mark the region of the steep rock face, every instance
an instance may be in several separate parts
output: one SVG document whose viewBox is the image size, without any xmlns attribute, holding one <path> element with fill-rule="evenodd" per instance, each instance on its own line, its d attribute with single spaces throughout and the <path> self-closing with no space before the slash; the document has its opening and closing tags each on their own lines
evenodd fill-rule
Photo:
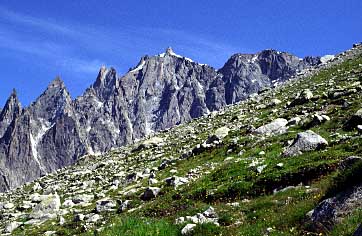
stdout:
<svg viewBox="0 0 362 236">
<path fill-rule="evenodd" d="M 171 126 L 185 122 L 209 112 L 209 109 L 207 105 L 205 93 L 216 74 L 214 69 L 205 65 L 201 65 L 190 60 L 179 56 L 173 53 L 171 49 L 167 49 L 166 53 L 153 57 L 146 57 L 142 59 L 137 67 L 129 72 L 121 78 L 119 84 L 124 96 L 129 109 L 130 120 L 134 123 L 134 138 L 139 138 L 154 131 L 171 127 Z"/>
<path fill-rule="evenodd" d="M 39 161 L 33 157 L 30 128 L 30 114 L 26 110 L 20 117 L 12 122 L 5 134 L 0 140 L 0 169 L 3 175 L 6 179 L 5 184 L 0 184 L 0 191 L 4 191 L 18 186 L 30 180 L 37 178 L 43 174 L 39 167 Z"/>
<path fill-rule="evenodd" d="M 19 101 L 15 90 L 13 90 L 4 107 L 1 111 L 0 114 L 0 137 L 4 137 L 3 136 L 11 123 L 11 122 L 19 116 L 21 112 L 21 106 Z"/>
<path fill-rule="evenodd" d="M 10 97 L 0 115 L 0 180 L 1 178 L 0 191 L 4 191 L 65 166 L 73 164 L 83 154 L 98 154 L 119 146 L 131 143 L 157 131 L 172 127 L 247 98 L 248 96 L 274 84 L 286 80 L 303 69 L 319 63 L 320 59 L 308 57 L 302 60 L 292 55 L 271 50 L 266 50 L 256 54 L 236 54 L 227 61 L 223 68 L 217 71 L 212 67 L 194 62 L 190 59 L 177 55 L 169 47 L 165 53 L 151 57 L 144 56 L 136 67 L 127 72 L 124 76 L 118 76 L 115 69 L 102 67 L 95 82 L 78 99 L 72 100 L 62 81 L 58 78 L 51 82 L 43 94 L 27 108 L 22 111 L 15 92 Z"/>
<path fill-rule="evenodd" d="M 60 78 L 57 78 L 51 82 L 45 91 L 27 110 L 29 111 L 31 119 L 30 124 L 31 130 L 30 135 L 31 139 L 32 155 L 39 163 L 39 167 L 43 172 L 48 173 L 58 168 L 62 167 L 66 163 L 71 164 L 69 160 L 64 162 L 62 153 L 71 154 L 68 152 L 76 150 L 66 148 L 76 139 L 77 135 L 72 128 L 68 129 L 67 128 L 72 125 L 71 119 L 65 119 L 69 116 L 74 116 L 72 104 L 72 100 L 69 94 Z M 81 154 L 75 152 L 71 155 L 67 155 L 67 159 L 72 160 L 74 154 Z M 59 138 L 63 138 L 66 143 L 59 142 Z M 66 120 L 67 124 L 64 124 L 64 120 Z M 51 162 L 54 158 L 55 162 Z"/>
<path fill-rule="evenodd" d="M 319 58 L 308 57 L 302 60 L 295 56 L 284 52 L 280 52 L 273 50 L 265 50 L 256 54 L 234 54 L 218 72 L 222 75 L 225 86 L 225 99 L 227 104 L 231 104 L 247 98 L 251 94 L 260 91 L 261 89 L 269 87 L 276 83 L 284 81 L 295 75 L 302 70 L 308 67 L 316 65 L 320 63 Z"/>
</svg>

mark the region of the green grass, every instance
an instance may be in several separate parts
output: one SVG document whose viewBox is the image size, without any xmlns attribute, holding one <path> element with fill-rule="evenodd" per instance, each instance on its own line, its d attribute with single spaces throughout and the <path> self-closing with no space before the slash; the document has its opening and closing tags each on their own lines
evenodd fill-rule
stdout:
<svg viewBox="0 0 362 236">
<path fill-rule="evenodd" d="M 141 218 L 125 217 L 113 222 L 113 226 L 108 227 L 99 233 L 95 234 L 98 236 L 176 236 L 181 235 L 179 227 L 176 226 L 164 220 L 158 220 L 147 218 Z"/>
</svg>

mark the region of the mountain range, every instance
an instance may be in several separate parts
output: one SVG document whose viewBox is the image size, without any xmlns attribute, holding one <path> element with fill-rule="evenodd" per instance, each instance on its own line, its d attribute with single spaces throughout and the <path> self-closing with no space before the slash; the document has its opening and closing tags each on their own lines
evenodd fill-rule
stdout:
<svg viewBox="0 0 362 236">
<path fill-rule="evenodd" d="M 76 162 L 84 154 L 100 154 L 119 146 L 126 145 L 153 134 L 158 131 L 167 129 L 218 110 L 228 105 L 237 103 L 266 89 L 273 87 L 324 63 L 326 59 L 318 57 L 308 57 L 301 59 L 289 53 L 272 50 L 265 50 L 255 54 L 236 54 L 230 57 L 222 68 L 217 70 L 208 65 L 197 63 L 188 58 L 175 54 L 170 47 L 164 53 L 154 56 L 143 56 L 136 67 L 132 68 L 123 76 L 118 75 L 114 68 L 101 67 L 95 82 L 80 96 L 73 101 L 60 77 L 53 80 L 41 95 L 27 107 L 22 108 L 15 90 L 11 94 L 0 114 L 0 192 L 4 192 Z"/>
</svg>

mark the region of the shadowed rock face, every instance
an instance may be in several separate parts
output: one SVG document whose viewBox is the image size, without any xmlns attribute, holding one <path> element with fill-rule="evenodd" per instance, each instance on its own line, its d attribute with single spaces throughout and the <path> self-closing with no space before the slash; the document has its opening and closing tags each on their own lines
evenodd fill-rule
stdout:
<svg viewBox="0 0 362 236">
<path fill-rule="evenodd" d="M 256 54 L 234 54 L 219 71 L 207 65 L 201 65 L 187 58 L 177 55 L 169 47 L 165 53 L 152 57 L 146 56 L 141 59 L 138 65 L 122 77 L 118 76 L 114 69 L 102 67 L 95 82 L 80 97 L 72 100 L 62 81 L 58 78 L 53 81 L 39 98 L 27 108 L 22 109 L 14 90 L 0 114 L 0 191 L 8 190 L 65 166 L 73 164 L 81 155 L 88 154 L 101 153 L 115 147 L 127 144 L 153 133 L 191 120 L 230 104 L 246 99 L 249 95 L 280 82 L 284 81 L 306 68 L 320 63 L 319 58 L 306 58 L 302 60 L 292 55 L 271 50 L 266 50 Z"/>
</svg>

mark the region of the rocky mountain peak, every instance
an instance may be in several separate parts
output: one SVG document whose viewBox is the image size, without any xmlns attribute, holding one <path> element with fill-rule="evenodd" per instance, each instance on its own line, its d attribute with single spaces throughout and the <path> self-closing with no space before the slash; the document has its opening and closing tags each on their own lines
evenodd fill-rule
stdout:
<svg viewBox="0 0 362 236">
<path fill-rule="evenodd" d="M 165 52 L 166 55 L 174 55 L 175 54 L 172 48 L 170 47 L 168 47 Z"/>
<path fill-rule="evenodd" d="M 99 72 L 96 80 L 92 86 L 90 87 L 94 89 L 94 90 L 97 96 L 102 99 L 107 99 L 112 91 L 114 91 L 115 87 L 118 87 L 118 78 L 116 70 L 113 67 L 107 68 L 104 66 L 102 66 Z"/>
<path fill-rule="evenodd" d="M 13 89 L 9 97 L 6 102 L 4 109 L 5 110 L 6 108 L 15 107 L 20 107 L 20 103 L 17 95 L 17 91 L 14 89 Z"/>
<path fill-rule="evenodd" d="M 62 80 L 58 75 L 48 86 L 48 89 L 61 88 L 61 89 L 65 88 L 64 82 Z"/>
<path fill-rule="evenodd" d="M 28 109 L 31 114 L 33 119 L 37 119 L 40 118 L 47 121 L 51 122 L 64 113 L 65 110 L 70 110 L 72 100 L 69 93 L 66 88 L 63 81 L 58 77 L 51 82 L 43 93 L 38 97 L 34 103 L 32 103 Z"/>
<path fill-rule="evenodd" d="M 21 105 L 17 96 L 17 93 L 15 89 L 13 89 L 10 95 L 5 104 L 5 105 L 0 114 L 0 138 L 3 136 L 6 130 L 10 124 L 14 119 L 20 115 L 21 111 Z"/>
</svg>

